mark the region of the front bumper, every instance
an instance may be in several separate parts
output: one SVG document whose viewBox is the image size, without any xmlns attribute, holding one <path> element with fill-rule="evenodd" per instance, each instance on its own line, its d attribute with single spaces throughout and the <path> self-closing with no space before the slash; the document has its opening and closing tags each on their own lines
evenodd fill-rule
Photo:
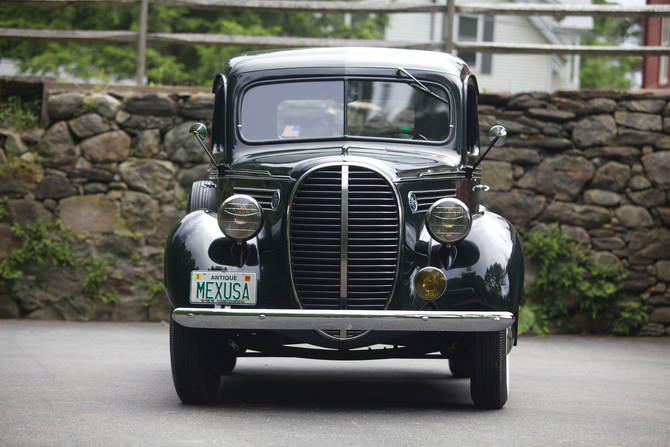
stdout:
<svg viewBox="0 0 670 447">
<path fill-rule="evenodd" d="M 293 309 L 239 309 L 178 308 L 173 311 L 173 319 L 180 325 L 193 328 L 256 330 L 362 330 L 385 331 L 434 332 L 490 332 L 503 330 L 511 326 L 515 320 L 512 313 L 503 311 L 388 311 L 315 310 Z"/>
</svg>

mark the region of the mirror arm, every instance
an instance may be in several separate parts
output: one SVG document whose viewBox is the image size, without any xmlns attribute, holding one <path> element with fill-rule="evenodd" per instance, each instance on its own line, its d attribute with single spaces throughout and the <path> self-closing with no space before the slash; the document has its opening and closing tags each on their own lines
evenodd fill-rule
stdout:
<svg viewBox="0 0 670 447">
<path fill-rule="evenodd" d="M 486 151 L 477 161 L 473 166 L 466 166 L 465 168 L 466 178 L 471 179 L 473 175 L 474 171 L 489 152 L 498 140 L 500 136 L 496 136 L 495 138 L 491 140 L 491 144 L 490 145 Z"/>
<path fill-rule="evenodd" d="M 224 165 L 219 165 L 214 158 L 212 154 L 206 146 L 202 138 L 197 131 L 193 133 L 193 134 L 207 154 L 210 159 L 217 169 L 218 175 L 222 177 L 226 175 L 226 169 Z"/>
</svg>

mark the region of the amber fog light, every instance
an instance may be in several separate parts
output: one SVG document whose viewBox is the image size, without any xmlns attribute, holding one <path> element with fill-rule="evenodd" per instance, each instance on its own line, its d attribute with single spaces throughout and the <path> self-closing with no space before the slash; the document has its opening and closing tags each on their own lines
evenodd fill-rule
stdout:
<svg viewBox="0 0 670 447">
<path fill-rule="evenodd" d="M 263 214 L 262 209 L 254 198 L 246 195 L 234 195 L 225 200 L 219 209 L 218 216 L 218 223 L 220 228 L 227 237 L 236 241 L 246 241 L 256 236 L 262 227 L 263 219 Z"/>
<path fill-rule="evenodd" d="M 426 267 L 418 272 L 414 280 L 415 289 L 421 298 L 428 300 L 433 300 L 438 298 L 443 294 L 446 289 L 446 279 L 443 273 L 439 269 L 432 267 Z"/>
<path fill-rule="evenodd" d="M 465 238 L 469 232 L 471 227 L 471 215 L 466 205 L 459 200 L 451 198 L 445 198 L 434 203 L 428 211 L 426 217 L 427 228 L 433 238 L 443 243 L 453 243 L 461 240 Z"/>
</svg>

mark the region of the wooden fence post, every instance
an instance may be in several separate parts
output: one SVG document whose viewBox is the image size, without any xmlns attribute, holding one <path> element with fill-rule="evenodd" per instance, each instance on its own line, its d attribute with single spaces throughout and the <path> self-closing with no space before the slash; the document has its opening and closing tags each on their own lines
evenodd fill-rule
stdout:
<svg viewBox="0 0 670 447">
<path fill-rule="evenodd" d="M 447 4 L 444 15 L 443 34 L 443 40 L 444 46 L 443 51 L 446 53 L 451 54 L 453 50 L 453 35 L 454 25 L 453 27 L 455 12 L 455 0 L 447 0 Z"/>
<path fill-rule="evenodd" d="M 145 57 L 146 51 L 147 29 L 148 12 L 149 0 L 141 0 L 139 24 L 138 45 L 137 72 L 136 77 L 137 77 L 137 85 L 143 85 L 143 80 L 145 72 Z"/>
</svg>

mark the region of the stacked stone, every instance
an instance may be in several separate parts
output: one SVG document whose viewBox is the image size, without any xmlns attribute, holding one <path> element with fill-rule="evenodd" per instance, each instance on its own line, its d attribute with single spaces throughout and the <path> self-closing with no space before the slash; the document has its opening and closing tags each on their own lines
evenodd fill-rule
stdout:
<svg viewBox="0 0 670 447">
<path fill-rule="evenodd" d="M 169 303 L 162 292 L 147 307 L 147 288 L 164 280 L 160 260 L 164 242 L 173 224 L 185 214 L 178 206 L 193 181 L 207 178 L 208 158 L 197 142 L 188 139 L 188 128 L 197 120 L 210 124 L 213 106 L 213 95 L 208 93 L 166 95 L 151 93 L 137 93 L 124 96 L 106 94 L 61 93 L 48 98 L 48 112 L 51 124 L 46 131 L 38 129 L 22 133 L 7 129 L 0 130 L 0 163 L 8 157 L 19 157 L 26 163 L 16 172 L 6 171 L 0 180 L 0 198 L 10 198 L 5 206 L 8 215 L 0 225 L 0 258 L 5 257 L 19 243 L 12 235 L 9 224 L 14 221 L 24 225 L 40 220 L 47 223 L 58 219 L 76 235 L 83 235 L 74 243 L 79 259 L 108 259 L 108 278 L 102 288 L 119 295 L 115 303 L 94 303 L 83 294 L 82 283 L 87 273 L 85 268 L 64 268 L 24 266 L 25 275 L 19 278 L 12 290 L 0 290 L 0 317 L 24 317 L 43 319 L 69 319 L 91 318 L 132 321 L 169 319 Z M 115 268 L 113 258 L 120 261 Z"/>
<path fill-rule="evenodd" d="M 85 316 L 103 320 L 167 320 L 170 308 L 163 293 L 146 305 L 149 284 L 162 281 L 161 264 L 154 259 L 163 251 L 162 243 L 173 224 L 185 213 L 177 206 L 192 182 L 207 177 L 208 158 L 196 142 L 188 139 L 188 128 L 196 120 L 210 124 L 214 96 L 208 93 L 167 95 L 143 92 L 126 95 L 64 93 L 49 97 L 48 108 L 51 124 L 46 131 L 39 129 L 21 132 L 0 128 L 0 164 L 8 157 L 20 158 L 24 163 L 15 173 L 6 169 L 0 181 L 0 198 L 9 198 L 5 207 L 9 214 L 0 225 L 0 260 L 19 244 L 11 234 L 9 222 L 16 221 L 24 225 L 39 220 L 49 222 L 59 219 L 81 238 L 73 242 L 79 258 L 120 260 L 118 267 L 108 266 L 109 278 L 102 287 L 119 295 L 116 303 L 94 303 L 83 293 L 82 282 L 87 273 L 84 268 L 23 266 L 25 273 L 10 290 L 0 290 L 0 317 L 24 317 L 51 319 L 77 319 Z M 584 91 L 576 92 L 480 95 L 480 127 L 484 132 L 494 124 L 503 124 L 509 132 L 508 145 L 493 149 L 483 164 L 485 182 L 492 190 L 483 195 L 483 204 L 521 227 L 529 228 L 555 222 L 587 251 L 593 264 L 631 271 L 622 285 L 629 298 L 650 306 L 649 320 L 640 332 L 644 335 L 670 334 L 670 213 L 670 92 L 636 92 Z"/>
<path fill-rule="evenodd" d="M 581 244 L 593 265 L 630 271 L 622 285 L 630 300 L 645 303 L 650 309 L 649 318 L 640 335 L 670 335 L 670 240 L 670 92 L 648 92 L 576 91 L 578 92 L 531 93 L 512 96 L 507 94 L 481 94 L 480 99 L 480 129 L 485 132 L 494 124 L 503 124 L 508 130 L 507 146 L 493 149 L 483 164 L 483 182 L 492 188 L 481 201 L 488 209 L 501 214 L 520 227 L 529 228 L 558 221 L 563 232 Z"/>
</svg>

